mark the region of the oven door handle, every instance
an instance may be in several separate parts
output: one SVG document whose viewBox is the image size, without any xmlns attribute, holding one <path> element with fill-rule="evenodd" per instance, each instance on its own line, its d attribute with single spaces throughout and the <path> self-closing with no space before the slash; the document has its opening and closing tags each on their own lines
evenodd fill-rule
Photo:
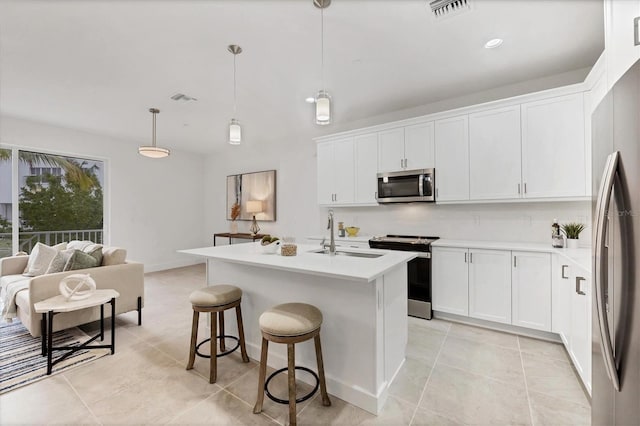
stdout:
<svg viewBox="0 0 640 426">
<path fill-rule="evenodd" d="M 429 252 L 419 252 L 417 256 L 419 258 L 425 258 L 430 259 L 431 257 L 431 253 Z"/>
</svg>

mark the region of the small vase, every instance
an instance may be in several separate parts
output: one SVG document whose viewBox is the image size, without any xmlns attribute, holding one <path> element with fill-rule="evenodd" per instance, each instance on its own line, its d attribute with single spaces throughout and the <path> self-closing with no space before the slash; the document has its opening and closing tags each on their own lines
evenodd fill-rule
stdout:
<svg viewBox="0 0 640 426">
<path fill-rule="evenodd" d="M 238 225 L 236 221 L 231 221 L 230 226 L 230 233 L 233 234 L 237 234 L 238 232 Z"/>
<path fill-rule="evenodd" d="M 567 244 L 567 248 L 572 249 L 574 249 L 578 248 L 578 239 L 573 239 L 567 238 L 566 240 Z"/>
</svg>

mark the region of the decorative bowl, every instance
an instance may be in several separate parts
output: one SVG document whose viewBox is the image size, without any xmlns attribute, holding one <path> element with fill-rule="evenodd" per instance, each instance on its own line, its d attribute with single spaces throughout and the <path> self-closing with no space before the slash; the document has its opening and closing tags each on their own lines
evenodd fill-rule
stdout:
<svg viewBox="0 0 640 426">
<path fill-rule="evenodd" d="M 348 236 L 353 237 L 357 236 L 357 234 L 361 228 L 357 227 L 349 226 L 351 227 L 346 227 L 345 229 L 348 235 Z"/>
<path fill-rule="evenodd" d="M 281 244 L 281 243 L 280 239 L 276 241 L 271 243 L 267 245 L 261 245 L 263 253 L 269 254 L 273 254 L 277 253 L 277 251 Z"/>
</svg>

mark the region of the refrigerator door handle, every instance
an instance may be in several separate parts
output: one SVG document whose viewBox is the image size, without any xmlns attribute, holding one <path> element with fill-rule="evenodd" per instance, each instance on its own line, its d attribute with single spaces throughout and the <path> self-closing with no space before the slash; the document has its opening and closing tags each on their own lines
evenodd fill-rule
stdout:
<svg viewBox="0 0 640 426">
<path fill-rule="evenodd" d="M 617 171 L 620 152 L 616 151 L 608 156 L 599 192 L 595 214 L 595 239 L 594 274 L 597 316 L 600 334 L 600 342 L 606 371 L 616 391 L 620 391 L 619 377 L 615 362 L 611 340 L 609 325 L 606 315 L 606 310 L 604 294 L 608 278 L 606 272 L 605 264 L 608 260 L 605 251 L 605 246 L 608 222 L 607 218 Z"/>
</svg>

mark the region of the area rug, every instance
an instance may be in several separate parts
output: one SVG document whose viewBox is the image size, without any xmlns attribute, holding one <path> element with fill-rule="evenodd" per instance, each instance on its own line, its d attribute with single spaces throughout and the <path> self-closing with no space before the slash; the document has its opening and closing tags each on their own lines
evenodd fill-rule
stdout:
<svg viewBox="0 0 640 426">
<path fill-rule="evenodd" d="M 0 322 L 0 394 L 13 390 L 50 376 L 46 376 L 47 364 L 47 358 L 41 354 L 41 338 L 33 338 L 26 328 L 17 319 L 12 323 Z M 79 350 L 53 367 L 52 375 L 68 370 L 102 357 L 110 353 L 109 349 Z M 53 346 L 76 346 L 86 341 L 89 337 L 77 327 L 53 333 Z M 62 354 L 67 353 L 62 351 L 53 351 L 54 359 Z"/>
</svg>

